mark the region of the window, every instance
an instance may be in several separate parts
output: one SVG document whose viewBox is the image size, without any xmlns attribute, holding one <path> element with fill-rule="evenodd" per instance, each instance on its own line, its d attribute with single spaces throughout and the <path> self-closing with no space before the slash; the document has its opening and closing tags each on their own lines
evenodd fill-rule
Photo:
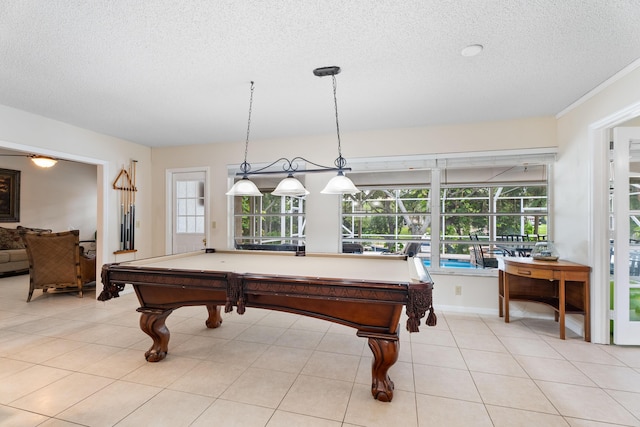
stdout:
<svg viewBox="0 0 640 427">
<path fill-rule="evenodd" d="M 342 232 L 343 248 L 345 243 L 362 246 L 363 251 L 384 252 L 401 252 L 409 242 L 423 239 L 428 230 L 431 218 L 429 214 L 429 196 L 430 188 L 379 188 L 365 189 L 355 195 L 347 195 L 343 196 L 342 217 Z M 428 245 L 428 239 L 424 243 Z"/>
<path fill-rule="evenodd" d="M 363 252 L 400 253 L 407 250 L 412 242 L 411 251 L 424 258 L 426 265 L 435 265 L 442 269 L 457 268 L 485 268 L 488 264 L 478 262 L 479 251 L 491 258 L 497 255 L 527 255 L 538 240 L 545 240 L 550 233 L 548 185 L 552 155 L 548 154 L 536 158 L 526 159 L 509 157 L 485 159 L 438 159 L 429 170 L 401 172 L 402 178 L 398 177 L 399 172 L 363 173 L 351 173 L 350 177 L 362 191 L 355 195 L 343 195 L 341 212 L 342 222 L 341 236 L 343 243 L 362 245 Z M 375 184 L 367 185 L 373 175 L 377 176 Z M 385 181 L 398 184 L 385 185 Z M 477 237 L 480 243 L 471 241 Z"/>
<path fill-rule="evenodd" d="M 204 203 L 204 181 L 194 180 L 181 180 L 176 182 L 176 233 L 184 234 L 185 233 L 204 233 L 205 214 Z"/>
<path fill-rule="evenodd" d="M 391 253 L 411 253 L 419 255 L 431 269 L 474 269 L 492 269 L 493 263 L 477 263 L 477 254 L 486 251 L 488 256 L 509 254 L 522 255 L 530 251 L 538 239 L 548 239 L 553 233 L 548 214 L 552 207 L 549 186 L 555 154 L 554 149 L 533 149 L 444 155 L 404 156 L 385 158 L 351 159 L 349 176 L 361 191 L 355 195 L 345 195 L 325 204 L 321 196 L 313 195 L 313 217 L 336 215 L 336 226 L 329 229 L 312 228 L 314 243 L 320 242 L 319 247 L 332 251 L 336 242 L 340 241 L 342 252 L 378 254 Z M 264 193 L 264 197 L 233 197 L 233 242 L 237 249 L 295 250 L 306 243 L 306 198 L 272 196 L 270 192 L 280 178 L 261 177 L 251 178 Z M 229 179 L 235 178 L 235 168 L 229 167 Z"/>
<path fill-rule="evenodd" d="M 235 212 L 234 216 L 235 242 L 236 248 L 247 249 L 296 250 L 296 248 L 305 244 L 304 227 L 305 229 L 304 197 L 275 196 L 266 192 L 263 197 L 235 197 Z"/>
<path fill-rule="evenodd" d="M 468 259 L 473 266 L 478 262 L 472 248 L 471 236 L 476 236 L 485 248 L 479 248 L 489 255 L 527 255 L 537 240 L 546 240 L 548 220 L 547 203 L 547 183 L 530 183 L 519 185 L 502 183 L 489 185 L 443 185 L 440 190 L 441 212 L 440 256 L 441 266 L 452 265 Z"/>
</svg>

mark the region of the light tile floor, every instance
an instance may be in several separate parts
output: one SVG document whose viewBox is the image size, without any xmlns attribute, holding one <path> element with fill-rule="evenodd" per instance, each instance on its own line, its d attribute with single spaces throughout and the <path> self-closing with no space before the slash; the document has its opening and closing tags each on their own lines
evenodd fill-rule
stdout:
<svg viewBox="0 0 640 427">
<path fill-rule="evenodd" d="M 206 310 L 202 307 L 179 308 L 166 321 L 171 333 L 168 358 L 158 363 L 145 363 L 144 354 L 152 342 L 138 327 L 137 299 L 132 292 L 107 302 L 95 301 L 95 292 L 87 292 L 82 300 L 71 294 L 49 295 L 37 290 L 31 303 L 26 303 L 28 275 L 0 279 L 0 426 L 9 426 L 230 426 L 526 426 L 640 426 L 640 348 L 592 345 L 568 331 L 567 341 L 560 340 L 554 320 L 515 319 L 508 325 L 496 316 L 465 315 L 440 312 L 437 326 L 412 335 L 402 330 L 400 360 L 389 370 L 396 387 L 392 403 L 375 402 L 369 393 L 371 353 L 364 339 L 357 338 L 353 329 L 310 318 L 249 308 L 244 315 L 226 314 L 220 329 L 205 328 Z"/>
</svg>

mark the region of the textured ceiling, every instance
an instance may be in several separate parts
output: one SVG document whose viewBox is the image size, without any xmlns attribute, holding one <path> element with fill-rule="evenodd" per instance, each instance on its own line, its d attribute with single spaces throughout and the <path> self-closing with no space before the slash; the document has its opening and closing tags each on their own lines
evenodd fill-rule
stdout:
<svg viewBox="0 0 640 427">
<path fill-rule="evenodd" d="M 311 71 L 320 66 L 339 65 L 343 72 L 336 79 L 341 132 L 555 115 L 640 57 L 640 0 L 483 0 L 453 1 L 429 0 L 280 0 L 195 1 L 159 0 L 1 0 L 0 5 L 0 103 L 148 146 L 165 146 L 245 140 L 250 81 L 255 81 L 251 139 L 288 137 L 336 132 L 330 77 L 316 78 Z M 476 57 L 463 57 L 460 50 L 473 43 L 483 44 L 485 50 Z"/>
</svg>

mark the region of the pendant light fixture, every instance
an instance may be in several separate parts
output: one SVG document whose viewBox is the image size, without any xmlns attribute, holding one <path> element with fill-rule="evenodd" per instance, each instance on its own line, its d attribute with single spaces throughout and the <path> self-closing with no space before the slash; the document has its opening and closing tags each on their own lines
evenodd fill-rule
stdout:
<svg viewBox="0 0 640 427">
<path fill-rule="evenodd" d="M 338 156 L 334 163 L 339 174 L 330 180 L 321 193 L 326 194 L 357 194 L 359 191 L 350 179 L 344 175 L 345 166 L 347 162 L 342 156 L 341 149 L 341 143 L 339 126 L 337 100 L 337 85 L 335 75 L 341 71 L 339 67 L 335 66 L 319 68 L 314 70 L 314 75 L 321 77 L 329 75 L 332 77 L 334 102 L 336 123 L 336 127 L 338 146 Z"/>
<path fill-rule="evenodd" d="M 263 196 L 253 182 L 249 180 L 248 175 L 287 174 L 287 177 L 283 179 L 272 193 L 276 196 L 285 196 L 302 197 L 309 194 L 302 183 L 293 174 L 300 174 L 337 171 L 337 176 L 333 177 L 320 193 L 327 194 L 354 194 L 360 191 L 343 172 L 352 170 L 347 165 L 346 159 L 342 156 L 337 104 L 337 87 L 335 75 L 342 71 L 336 65 L 314 69 L 313 74 L 319 77 L 328 76 L 332 77 L 338 147 L 338 156 L 334 162 L 335 167 L 323 166 L 298 156 L 290 160 L 286 158 L 281 158 L 262 168 L 252 171 L 251 166 L 247 161 L 249 133 L 254 82 L 251 82 L 251 94 L 249 110 L 249 118 L 245 148 L 244 162 L 240 166 L 240 171 L 236 175 L 241 177 L 226 194 L 234 196 Z M 316 167 L 311 169 L 300 168 L 299 164 L 310 164 Z M 282 162 L 281 169 L 274 171 L 273 166 Z"/>
<path fill-rule="evenodd" d="M 250 132 L 251 117 L 254 86 L 254 82 L 251 80 L 250 93 L 250 97 L 247 129 L 245 145 L 244 160 L 240 167 L 242 178 L 234 184 L 230 190 L 225 194 L 232 196 L 262 196 L 262 194 L 255 184 L 249 180 L 248 175 L 251 169 L 250 165 L 247 161 L 248 147 Z"/>
<path fill-rule="evenodd" d="M 309 192 L 299 180 L 293 177 L 293 174 L 289 174 L 288 176 L 281 181 L 276 188 L 271 194 L 278 196 L 294 196 L 298 197 L 305 196 L 309 194 Z"/>
</svg>

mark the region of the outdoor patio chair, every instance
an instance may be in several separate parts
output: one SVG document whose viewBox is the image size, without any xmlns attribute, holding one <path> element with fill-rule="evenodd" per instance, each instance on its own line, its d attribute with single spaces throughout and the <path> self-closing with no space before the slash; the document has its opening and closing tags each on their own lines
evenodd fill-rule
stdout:
<svg viewBox="0 0 640 427">
<path fill-rule="evenodd" d="M 422 244 L 421 242 L 410 242 L 405 245 L 403 252 L 403 254 L 409 256 L 407 257 L 412 257 L 416 256 L 420 253 Z"/>
<path fill-rule="evenodd" d="M 498 268 L 498 259 L 492 256 L 495 253 L 487 249 L 483 248 L 479 241 L 477 234 L 474 235 L 470 234 L 470 238 L 472 242 L 478 242 L 473 244 L 473 252 L 472 263 L 475 263 L 476 267 L 489 268 Z"/>
</svg>

